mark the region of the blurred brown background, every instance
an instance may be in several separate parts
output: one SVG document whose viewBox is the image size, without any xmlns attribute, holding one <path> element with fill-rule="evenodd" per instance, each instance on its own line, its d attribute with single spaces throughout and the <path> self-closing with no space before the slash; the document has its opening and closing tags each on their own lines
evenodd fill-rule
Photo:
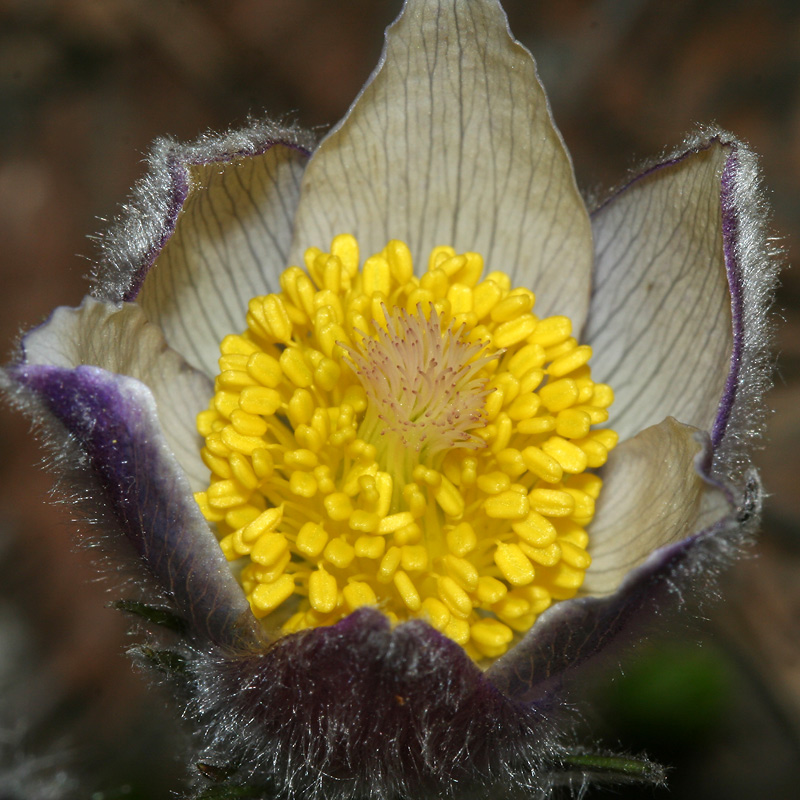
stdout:
<svg viewBox="0 0 800 800">
<path fill-rule="evenodd" d="M 400 3 L 347 0 L 0 0 L 0 267 L 2 274 L 0 337 L 7 355 L 18 332 L 40 321 L 55 305 L 80 302 L 93 246 L 86 236 L 101 229 L 143 170 L 143 156 L 153 138 L 167 133 L 188 140 L 207 129 L 221 130 L 263 111 L 323 129 L 341 117 L 378 59 L 384 26 L 394 18 Z M 800 232 L 800 4 L 795 0 L 567 0 L 558 2 L 506 2 L 512 30 L 534 52 L 559 125 L 574 158 L 579 184 L 588 191 L 615 184 L 640 161 L 676 144 L 699 122 L 715 122 L 746 139 L 760 155 L 775 212 L 774 229 L 792 261 Z M 689 633 L 680 648 L 644 654 L 625 682 L 615 673 L 600 680 L 605 712 L 588 721 L 610 747 L 643 748 L 674 765 L 671 798 L 794 797 L 800 770 L 800 501 L 796 477 L 800 468 L 800 278 L 790 270 L 784 277 L 777 309 L 782 317 L 770 447 L 759 455 L 770 497 L 758 558 L 741 565 L 730 578 L 729 602 L 714 610 L 705 629 Z M 21 701 L 35 722 L 30 747 L 68 744 L 67 766 L 94 774 L 95 787 L 153 798 L 178 784 L 172 758 L 160 753 L 160 697 L 143 693 L 125 658 L 122 620 L 103 605 L 110 599 L 95 582 L 87 553 L 73 553 L 68 515 L 48 502 L 50 479 L 35 466 L 39 454 L 20 419 L 5 413 L 0 419 L 0 551 L 11 558 L 0 571 L 0 618 L 24 620 L 42 635 L 31 653 L 30 694 Z"/>
</svg>

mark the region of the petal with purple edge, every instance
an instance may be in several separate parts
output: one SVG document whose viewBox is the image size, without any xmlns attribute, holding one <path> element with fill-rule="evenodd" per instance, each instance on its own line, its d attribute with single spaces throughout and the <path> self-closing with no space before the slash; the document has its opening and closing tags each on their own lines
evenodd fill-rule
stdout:
<svg viewBox="0 0 800 800">
<path fill-rule="evenodd" d="M 306 169 L 291 255 L 294 264 L 309 245 L 325 246 L 338 233 L 353 232 L 366 255 L 381 250 L 390 238 L 406 240 L 420 272 L 425 269 L 430 248 L 445 244 L 482 253 L 489 270 L 502 270 L 537 294 L 537 314 L 566 313 L 580 329 L 586 314 L 591 270 L 591 230 L 563 143 L 552 122 L 549 107 L 530 54 L 510 36 L 503 11 L 496 2 L 477 3 L 458 0 L 449 3 L 409 0 L 397 22 L 389 29 L 382 63 L 341 124 L 322 143 Z"/>
<path fill-rule="evenodd" d="M 54 417 L 80 449 L 99 489 L 101 505 L 110 513 L 159 585 L 173 598 L 179 612 L 186 617 L 195 633 L 222 645 L 255 640 L 255 621 L 211 531 L 193 498 L 186 477 L 162 437 L 153 395 L 141 382 L 91 366 L 80 366 L 75 369 L 41 365 L 11 367 L 7 372 L 28 398 L 17 395 L 29 414 L 37 408 Z"/>
<path fill-rule="evenodd" d="M 724 493 L 699 473 L 696 461 L 708 461 L 709 445 L 703 446 L 698 438 L 705 434 L 669 418 L 620 444 L 612 453 L 604 470 L 604 486 L 590 530 L 589 551 L 593 562 L 587 571 L 582 591 L 595 596 L 609 594 L 618 589 L 627 574 L 645 561 L 657 549 L 678 542 L 730 513 L 730 505 Z"/>
<path fill-rule="evenodd" d="M 158 420 L 166 440 L 188 477 L 194 492 L 207 488 L 208 470 L 200 458 L 200 441 L 195 424 L 196 415 L 206 408 L 214 389 L 211 381 L 203 374 L 189 366 L 176 352 L 167 346 L 159 329 L 147 321 L 141 309 L 135 303 L 116 306 L 86 297 L 79 308 L 59 307 L 45 323 L 27 334 L 22 343 L 25 364 L 48 365 L 70 369 L 83 365 L 91 365 L 140 380 L 152 391 L 158 410 Z"/>
<path fill-rule="evenodd" d="M 669 419 L 616 447 L 605 471 L 606 482 L 590 532 L 593 558 L 582 591 L 591 595 L 561 602 L 544 612 L 521 642 L 487 670 L 487 676 L 503 692 L 520 701 L 541 702 L 550 691 L 559 691 L 568 675 L 611 645 L 637 635 L 663 607 L 674 608 L 674 586 L 688 586 L 687 575 L 700 570 L 705 587 L 725 560 L 734 553 L 759 515 L 746 510 L 748 503 L 758 503 L 758 487 L 749 488 L 739 499 L 740 507 L 707 473 L 711 457 L 708 435 Z"/>
<path fill-rule="evenodd" d="M 593 345 L 593 375 L 615 387 L 614 427 L 624 439 L 669 416 L 706 431 L 712 428 L 730 370 L 733 345 L 731 298 L 724 255 L 721 202 L 721 175 L 730 150 L 714 140 L 703 147 L 654 167 L 630 184 L 593 214 L 592 223 L 596 241 L 595 283 L 584 340 Z"/>
<path fill-rule="evenodd" d="M 127 226 L 120 229 L 120 253 L 115 252 L 115 237 L 105 244 L 106 261 L 120 261 L 116 268 L 125 280 L 118 294 L 113 288 L 114 274 L 102 277 L 100 295 L 112 299 L 135 300 L 141 304 L 149 320 L 161 326 L 168 343 L 182 354 L 190 364 L 214 376 L 219 342 L 226 334 L 242 330 L 249 298 L 277 289 L 279 273 L 286 267 L 301 176 L 307 159 L 307 151 L 295 143 L 296 137 L 266 126 L 217 139 L 210 137 L 184 147 L 162 142 L 152 158 L 151 170 L 141 189 L 141 207 L 130 210 Z M 160 216 L 161 222 L 151 231 L 129 230 L 137 220 L 149 215 Z M 152 238 L 140 248 L 142 252 L 125 253 L 132 240 Z"/>
</svg>

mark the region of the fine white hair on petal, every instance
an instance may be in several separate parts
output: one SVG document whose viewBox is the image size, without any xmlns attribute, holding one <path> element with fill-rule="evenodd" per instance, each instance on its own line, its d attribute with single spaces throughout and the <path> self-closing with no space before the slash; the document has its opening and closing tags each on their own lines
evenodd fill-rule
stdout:
<svg viewBox="0 0 800 800">
<path fill-rule="evenodd" d="M 148 171 L 134 186 L 131 197 L 106 231 L 96 236 L 100 250 L 99 257 L 92 273 L 93 294 L 97 297 L 114 301 L 128 299 L 142 273 L 151 265 L 173 233 L 178 214 L 189 189 L 188 166 L 229 161 L 262 153 L 274 144 L 282 144 L 308 154 L 314 149 L 316 142 L 314 136 L 293 125 L 285 125 L 267 120 L 250 120 L 244 128 L 220 134 L 208 132 L 191 143 L 180 143 L 170 138 L 162 138 L 155 142 L 148 157 Z"/>
</svg>

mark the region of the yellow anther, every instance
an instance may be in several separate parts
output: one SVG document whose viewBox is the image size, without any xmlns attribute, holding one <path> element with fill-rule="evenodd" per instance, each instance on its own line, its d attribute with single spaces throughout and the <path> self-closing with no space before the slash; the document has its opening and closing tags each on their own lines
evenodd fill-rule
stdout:
<svg viewBox="0 0 800 800">
<path fill-rule="evenodd" d="M 404 570 L 411 572 L 421 572 L 427 569 L 429 564 L 429 556 L 428 549 L 422 545 L 406 545 L 401 548 L 401 564 Z"/>
<path fill-rule="evenodd" d="M 251 454 L 251 461 L 254 472 L 261 480 L 271 477 L 274 471 L 274 463 L 269 451 L 263 448 L 256 448 Z"/>
<path fill-rule="evenodd" d="M 256 563 L 266 567 L 270 567 L 276 564 L 288 550 L 288 543 L 285 537 L 279 533 L 265 533 L 256 541 L 250 553 L 251 560 Z"/>
<path fill-rule="evenodd" d="M 355 237 L 349 234 L 340 234 L 333 239 L 331 245 L 331 253 L 337 257 L 340 261 L 345 274 L 352 278 L 357 274 L 359 263 L 359 250 L 357 241 Z"/>
<path fill-rule="evenodd" d="M 465 556 L 474 550 L 477 543 L 477 537 L 471 524 L 467 522 L 462 522 L 446 534 L 446 543 L 451 553 L 458 557 Z"/>
<path fill-rule="evenodd" d="M 219 478 L 228 479 L 232 477 L 232 471 L 228 460 L 216 455 L 204 447 L 201 451 L 201 458 L 210 471 Z M 602 445 L 597 446 L 602 447 Z"/>
<path fill-rule="evenodd" d="M 394 546 L 387 551 L 381 560 L 377 573 L 377 580 L 383 583 L 387 583 L 391 580 L 401 561 L 401 548 Z"/>
<path fill-rule="evenodd" d="M 377 293 L 383 299 L 388 297 L 391 289 L 391 271 L 387 260 L 381 256 L 373 256 L 365 262 L 362 273 L 362 281 L 364 294 L 371 298 Z"/>
<path fill-rule="evenodd" d="M 560 543 L 561 553 L 564 562 L 577 569 L 585 570 L 591 565 L 591 558 L 586 551 L 567 540 L 562 539 Z"/>
<path fill-rule="evenodd" d="M 537 320 L 533 315 L 527 314 L 510 321 L 503 323 L 497 327 L 494 333 L 493 340 L 494 346 L 501 349 L 510 347 L 526 340 L 533 332 L 537 325 Z"/>
<path fill-rule="evenodd" d="M 510 476 L 504 472 L 497 471 L 484 474 L 477 478 L 477 487 L 482 491 L 488 494 L 496 495 L 509 489 L 511 482 Z"/>
<path fill-rule="evenodd" d="M 241 410 L 252 415 L 256 415 L 271 416 L 280 409 L 282 401 L 280 393 L 273 389 L 261 386 L 253 386 L 244 388 L 239 396 L 238 405 Z"/>
<path fill-rule="evenodd" d="M 554 417 L 546 415 L 520 421 L 516 429 L 521 433 L 527 435 L 537 435 L 550 432 L 555 430 L 555 425 L 556 421 Z"/>
<path fill-rule="evenodd" d="M 495 552 L 494 561 L 507 581 L 514 586 L 523 586 L 532 582 L 534 578 L 534 569 L 530 561 L 517 544 L 499 544 Z"/>
<path fill-rule="evenodd" d="M 255 615 L 280 624 L 287 633 L 334 623 L 361 606 L 378 606 L 393 624 L 418 616 L 464 647 L 471 657 L 485 661 L 503 654 L 552 601 L 574 596 L 590 560 L 586 530 L 602 481 L 583 469 L 604 464 L 617 435 L 591 427 L 606 422 L 613 393 L 606 385 L 593 383 L 587 361 L 591 350 L 574 339 L 566 317 L 537 318 L 533 292 L 512 286 L 509 276 L 496 270 L 484 275 L 482 256 L 444 246 L 433 249 L 426 271 L 416 276 L 409 246 L 396 240 L 362 262 L 354 236 L 338 235 L 327 252 L 310 247 L 301 266 L 291 266 L 279 276 L 280 292 L 252 299 L 246 311 L 248 331 L 223 339 L 214 396 L 196 421 L 205 442 L 201 455 L 212 476 L 208 490 L 196 495 L 204 516 L 217 525 L 223 555 L 237 564 L 237 574 Z"/>
<path fill-rule="evenodd" d="M 488 498 L 484 501 L 484 510 L 487 515 L 493 519 L 514 520 L 520 520 L 527 517 L 530 507 L 527 496 L 515 491 L 509 490 Z"/>
<path fill-rule="evenodd" d="M 587 459 L 586 455 L 580 447 L 558 436 L 553 436 L 542 445 L 542 450 L 548 455 L 558 462 L 558 463 L 565 472 L 572 474 L 578 474 L 584 471 L 587 466 Z"/>
<path fill-rule="evenodd" d="M 211 484 L 207 492 L 207 501 L 209 505 L 216 509 L 223 509 L 232 507 L 247 502 L 248 496 L 238 483 L 232 480 L 222 480 Z"/>
<path fill-rule="evenodd" d="M 531 311 L 534 303 L 534 298 L 531 293 L 514 291 L 493 307 L 490 313 L 491 319 L 497 322 L 505 322 L 515 320 Z"/>
<path fill-rule="evenodd" d="M 421 607 L 421 598 L 414 584 L 407 574 L 401 570 L 397 570 L 393 576 L 393 582 L 405 605 L 412 611 L 418 611 Z"/>
<path fill-rule="evenodd" d="M 260 352 L 260 348 L 252 342 L 238 335 L 231 334 L 224 337 L 220 345 L 220 350 L 223 356 L 228 355 L 243 355 L 248 357 L 254 353 Z"/>
<path fill-rule="evenodd" d="M 543 404 L 552 412 L 557 412 L 567 408 L 575 404 L 578 400 L 579 394 L 578 389 L 574 381 L 570 379 L 561 379 L 552 382 L 542 387 L 539 393 Z"/>
<path fill-rule="evenodd" d="M 479 578 L 477 590 L 478 599 L 486 606 L 490 606 L 498 602 L 507 594 L 508 588 L 503 582 L 493 577 L 484 575 Z"/>
<path fill-rule="evenodd" d="M 352 581 L 343 588 L 342 593 L 348 608 L 351 612 L 361 607 L 375 605 L 377 602 L 377 598 L 371 586 L 363 581 Z"/>
<path fill-rule="evenodd" d="M 562 342 L 570 337 L 572 330 L 572 326 L 571 322 L 567 317 L 559 316 L 552 316 L 539 321 L 535 332 L 530 338 L 531 344 L 537 344 L 545 348 L 549 348 Z"/>
<path fill-rule="evenodd" d="M 392 275 L 395 283 L 402 286 L 408 283 L 413 278 L 414 272 L 413 263 L 411 253 L 408 247 L 404 242 L 397 240 L 391 240 L 387 244 L 382 253 L 390 265 Z"/>
<path fill-rule="evenodd" d="M 593 518 L 595 509 L 594 499 L 587 493 L 571 487 L 566 487 L 564 491 L 573 498 L 574 506 L 573 514 L 575 519 L 580 524 L 586 525 Z"/>
<path fill-rule="evenodd" d="M 318 485 L 314 476 L 306 472 L 296 471 L 291 474 L 289 481 L 289 490 L 294 495 L 308 499 L 314 497 L 318 490 Z"/>
<path fill-rule="evenodd" d="M 339 569 L 345 569 L 352 563 L 355 556 L 355 549 L 343 537 L 338 537 L 329 541 L 323 552 L 324 559 Z"/>
<path fill-rule="evenodd" d="M 449 517 L 454 518 L 460 517 L 464 511 L 464 498 L 460 491 L 446 478 L 442 477 L 441 484 L 434 494 L 436 502 Z"/>
<path fill-rule="evenodd" d="M 245 387 L 255 385 L 255 381 L 246 371 L 230 370 L 226 370 L 218 376 L 216 383 L 218 387 L 224 390 L 228 390 L 232 393 L 238 392 Z"/>
<path fill-rule="evenodd" d="M 541 404 L 541 400 L 537 394 L 530 392 L 530 393 L 517 396 L 508 409 L 508 414 L 511 419 L 517 421 L 530 418 L 534 416 L 538 410 Z"/>
<path fill-rule="evenodd" d="M 293 347 L 289 347 L 282 352 L 279 361 L 280 365 L 285 376 L 298 388 L 306 388 L 312 385 L 314 377 L 313 371 L 305 360 L 302 353 L 299 348 Z"/>
<path fill-rule="evenodd" d="M 471 626 L 471 637 L 479 647 L 495 650 L 509 644 L 513 637 L 513 633 L 510 628 L 497 620 L 489 618 L 485 618 L 477 622 Z M 504 652 L 503 648 L 500 652 Z"/>
<path fill-rule="evenodd" d="M 456 256 L 456 252 L 454 248 L 448 245 L 440 245 L 433 248 L 430 253 L 427 267 L 429 271 L 437 268 L 446 261 Z"/>
<path fill-rule="evenodd" d="M 245 504 L 229 510 L 225 513 L 225 524 L 235 530 L 246 527 L 254 520 L 258 517 L 261 512 L 259 508 L 249 504 Z"/>
<path fill-rule="evenodd" d="M 352 512 L 348 521 L 350 529 L 361 532 L 370 533 L 377 530 L 380 520 L 378 514 L 360 509 Z"/>
<path fill-rule="evenodd" d="M 252 306 L 252 300 L 250 310 L 263 326 L 266 332 L 280 342 L 289 342 L 292 332 L 292 325 L 284 302 L 280 296 L 272 294 L 265 297 L 262 302 L 259 316 Z"/>
<path fill-rule="evenodd" d="M 470 627 L 468 622 L 464 619 L 460 619 L 452 616 L 444 630 L 443 633 L 458 644 L 463 646 L 469 641 L 470 633 Z"/>
<path fill-rule="evenodd" d="M 221 522 L 225 517 L 225 513 L 209 504 L 207 492 L 198 492 L 194 494 L 194 498 L 205 518 L 211 522 Z"/>
<path fill-rule="evenodd" d="M 469 561 L 463 558 L 459 558 L 451 554 L 444 556 L 444 563 L 448 573 L 461 587 L 467 591 L 474 591 L 478 585 L 479 575 L 477 568 Z"/>
<path fill-rule="evenodd" d="M 231 413 L 239 407 L 239 400 L 240 396 L 238 392 L 228 391 L 219 391 L 215 396 L 213 402 L 214 409 L 223 417 L 230 419 Z"/>
<path fill-rule="evenodd" d="M 590 347 L 586 345 L 582 345 L 555 359 L 550 365 L 548 369 L 549 374 L 554 377 L 560 377 L 570 373 L 585 365 L 591 357 L 592 352 Z"/>
<path fill-rule="evenodd" d="M 407 525 L 411 524 L 414 520 L 413 515 L 409 512 L 401 512 L 384 517 L 379 524 L 377 533 L 382 534 L 388 534 L 393 533 Z"/>
<path fill-rule="evenodd" d="M 432 597 L 427 597 L 422 603 L 422 609 L 424 616 L 437 631 L 443 631 L 450 621 L 451 615 L 447 607 L 439 599 Z"/>
<path fill-rule="evenodd" d="M 528 497 L 532 509 L 543 516 L 556 517 L 566 517 L 573 513 L 575 509 L 575 500 L 572 495 L 563 490 L 537 488 L 532 490 Z"/>
<path fill-rule="evenodd" d="M 533 562 L 542 566 L 549 567 L 553 566 L 558 563 L 562 556 L 561 546 L 555 542 L 543 547 L 534 547 L 521 540 L 519 544 L 520 550 Z"/>
<path fill-rule="evenodd" d="M 251 607 L 256 617 L 261 617 L 271 612 L 288 599 L 294 592 L 295 587 L 293 577 L 289 574 L 284 574 L 272 583 L 259 583 L 250 596 Z"/>
<path fill-rule="evenodd" d="M 570 439 L 576 439 L 584 437 L 589 433 L 592 422 L 590 416 L 586 411 L 573 408 L 569 408 L 559 412 L 556 418 L 556 431 L 560 436 Z"/>
<path fill-rule="evenodd" d="M 358 558 L 380 559 L 384 553 L 386 545 L 386 541 L 384 537 L 364 535 L 357 538 L 354 544 L 355 553 Z"/>
<path fill-rule="evenodd" d="M 549 483 L 555 483 L 561 480 L 563 476 L 563 469 L 560 463 L 552 456 L 544 452 L 540 447 L 531 446 L 524 449 L 520 455 L 525 465 L 530 472 L 537 477 Z"/>
<path fill-rule="evenodd" d="M 232 410 L 230 417 L 233 426 L 237 432 L 245 436 L 254 437 L 261 437 L 267 432 L 267 423 L 262 417 L 247 413 L 239 408 Z"/>
<path fill-rule="evenodd" d="M 297 536 L 296 545 L 298 552 L 310 559 L 316 559 L 323 551 L 328 541 L 327 534 L 322 526 L 312 522 L 308 522 L 303 525 Z"/>
<path fill-rule="evenodd" d="M 501 600 L 493 605 L 492 609 L 501 619 L 508 620 L 516 620 L 531 612 L 531 604 L 526 598 L 515 595 L 518 589 L 514 589 L 514 594 L 508 594 Z"/>
<path fill-rule="evenodd" d="M 279 386 L 283 377 L 283 372 L 277 359 L 261 351 L 250 354 L 247 364 L 247 371 L 251 378 L 253 378 L 261 388 L 275 388 Z"/>
<path fill-rule="evenodd" d="M 445 576 L 438 579 L 438 594 L 440 599 L 449 609 L 455 615 L 465 619 L 469 616 L 473 608 L 472 603 L 467 593 L 460 587 L 456 581 L 449 577 Z"/>
<path fill-rule="evenodd" d="M 264 511 L 243 527 L 242 535 L 244 540 L 248 542 L 254 542 L 264 534 L 274 531 L 281 521 L 283 516 L 283 507 L 268 509 Z"/>
<path fill-rule="evenodd" d="M 311 607 L 316 611 L 323 614 L 327 614 L 334 610 L 336 606 L 338 597 L 338 589 L 336 579 L 322 567 L 311 573 L 308 582 L 308 597 Z"/>
<path fill-rule="evenodd" d="M 553 523 L 546 517 L 535 511 L 531 511 L 525 519 L 521 521 L 512 523 L 512 528 L 521 540 L 534 547 L 544 547 L 552 543 L 556 539 L 557 531 Z"/>
<path fill-rule="evenodd" d="M 582 475 L 574 476 L 570 479 L 569 484 L 571 488 L 580 490 L 588 495 L 594 500 L 598 499 L 602 486 L 602 479 L 597 475 L 590 473 L 583 473 Z M 586 535 L 584 530 L 581 535 Z"/>
<path fill-rule="evenodd" d="M 260 437 L 243 435 L 236 431 L 232 426 L 228 425 L 221 430 L 220 437 L 222 441 L 230 450 L 239 452 L 247 456 L 252 455 L 255 450 L 263 447 L 263 439 Z"/>
</svg>

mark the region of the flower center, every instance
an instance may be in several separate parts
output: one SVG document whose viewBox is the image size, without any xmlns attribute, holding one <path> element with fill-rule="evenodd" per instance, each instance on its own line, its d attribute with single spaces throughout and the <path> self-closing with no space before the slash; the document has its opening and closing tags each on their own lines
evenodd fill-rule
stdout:
<svg viewBox="0 0 800 800">
<path fill-rule="evenodd" d="M 481 280 L 484 260 L 476 253 L 457 254 L 447 246 L 433 249 L 425 274 L 415 277 L 409 247 L 395 240 L 359 267 L 358 244 L 351 235 L 335 237 L 328 254 L 312 247 L 305 253 L 305 270 L 292 265 L 280 276 L 281 292 L 250 300 L 245 333 L 222 340 L 219 374 L 209 409 L 198 416 L 198 428 L 205 441 L 201 457 L 212 472 L 209 489 L 195 496 L 207 520 L 217 523 L 224 555 L 233 562 L 254 614 L 287 632 L 334 623 L 362 605 L 377 606 L 395 622 L 419 617 L 466 648 L 474 659 L 498 658 L 551 602 L 576 595 L 589 564 L 587 527 L 602 481 L 585 469 L 600 467 L 618 438 L 613 431 L 591 427 L 607 420 L 613 392 L 590 379 L 590 348 L 576 343 L 567 317 L 535 317 L 533 292 L 511 286 L 507 275 L 493 271 Z"/>
</svg>

